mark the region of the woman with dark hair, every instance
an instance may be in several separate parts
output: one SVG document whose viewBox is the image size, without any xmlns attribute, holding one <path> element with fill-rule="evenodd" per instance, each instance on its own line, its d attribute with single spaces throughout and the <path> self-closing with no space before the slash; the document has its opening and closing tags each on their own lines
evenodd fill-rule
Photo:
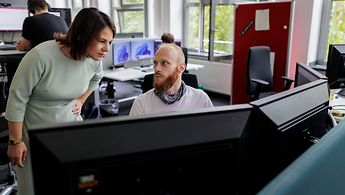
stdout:
<svg viewBox="0 0 345 195">
<path fill-rule="evenodd" d="M 55 41 L 48 41 L 30 50 L 23 58 L 16 72 L 10 87 L 9 97 L 5 116 L 8 121 L 9 129 L 9 137 L 8 156 L 12 163 L 22 168 L 17 168 L 18 184 L 18 193 L 28 195 L 34 194 L 33 190 L 30 160 L 29 152 L 27 147 L 28 143 L 28 136 L 27 129 L 31 129 L 33 125 L 78 121 L 82 120 L 80 113 L 83 104 L 96 87 L 103 76 L 102 59 L 110 48 L 110 45 L 115 35 L 115 27 L 110 17 L 95 8 L 85 8 L 80 11 L 75 18 L 66 36 L 61 36 Z"/>
</svg>

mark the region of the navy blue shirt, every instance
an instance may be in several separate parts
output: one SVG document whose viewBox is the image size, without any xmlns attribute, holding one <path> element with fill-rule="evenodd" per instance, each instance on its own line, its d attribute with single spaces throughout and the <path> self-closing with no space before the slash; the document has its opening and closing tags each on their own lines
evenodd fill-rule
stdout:
<svg viewBox="0 0 345 195">
<path fill-rule="evenodd" d="M 41 43 L 45 41 L 54 39 L 53 34 L 54 36 L 54 32 L 59 32 L 64 34 L 67 32 L 68 28 L 66 23 L 64 19 L 60 17 L 47 13 L 42 13 L 44 14 L 33 15 L 35 16 L 27 17 L 24 21 L 22 31 L 22 36 L 26 39 L 31 41 L 32 48 Z"/>
</svg>

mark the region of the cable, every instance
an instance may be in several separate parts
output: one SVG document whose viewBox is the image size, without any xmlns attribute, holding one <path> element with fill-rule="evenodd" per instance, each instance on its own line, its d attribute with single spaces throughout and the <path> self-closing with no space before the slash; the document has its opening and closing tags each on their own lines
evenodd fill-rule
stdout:
<svg viewBox="0 0 345 195">
<path fill-rule="evenodd" d="M 340 107 L 345 106 L 345 105 L 334 105 L 329 107 L 332 107 L 330 109 L 334 108 L 335 107 Z"/>
<path fill-rule="evenodd" d="M 4 39 L 4 33 L 6 32 L 2 32 L 2 39 L 4 42 L 5 37 Z"/>
<path fill-rule="evenodd" d="M 339 108 L 335 109 L 331 109 L 335 111 L 340 111 L 341 110 L 345 111 L 345 108 Z"/>
<path fill-rule="evenodd" d="M 338 79 L 335 81 L 329 84 L 329 88 L 330 87 L 334 84 L 338 82 L 345 82 L 345 78 L 342 78 Z"/>
<path fill-rule="evenodd" d="M 337 121 L 336 120 L 331 112 L 328 112 L 328 115 L 331 121 L 332 125 L 332 127 L 335 127 L 337 125 Z"/>
<path fill-rule="evenodd" d="M 5 77 L 7 77 L 7 71 L 6 64 L 4 64 L 3 67 L 5 75 L 3 78 L 3 80 L 2 84 L 3 82 L 2 94 L 5 100 L 7 99 L 6 92 L 6 83 L 4 81 L 5 81 Z"/>
<path fill-rule="evenodd" d="M 12 32 L 11 42 L 13 43 L 14 41 L 14 36 L 15 32 Z"/>
</svg>

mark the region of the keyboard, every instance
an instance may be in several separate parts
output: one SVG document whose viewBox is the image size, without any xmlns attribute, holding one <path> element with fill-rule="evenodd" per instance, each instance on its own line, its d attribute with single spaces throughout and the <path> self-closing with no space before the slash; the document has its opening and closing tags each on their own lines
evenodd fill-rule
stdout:
<svg viewBox="0 0 345 195">
<path fill-rule="evenodd" d="M 149 66 L 151 67 L 142 67 L 140 68 L 142 72 L 154 72 L 154 70 L 153 66 Z"/>
<path fill-rule="evenodd" d="M 5 44 L 0 46 L 0 50 L 16 50 L 16 45 L 14 44 Z"/>
</svg>

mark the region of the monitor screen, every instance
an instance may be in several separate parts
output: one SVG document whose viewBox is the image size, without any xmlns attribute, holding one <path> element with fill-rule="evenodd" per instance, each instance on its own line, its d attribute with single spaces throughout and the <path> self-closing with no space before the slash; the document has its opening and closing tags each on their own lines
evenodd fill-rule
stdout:
<svg viewBox="0 0 345 195">
<path fill-rule="evenodd" d="M 149 58 L 153 58 L 154 52 L 154 40 L 152 39 L 135 39 L 131 41 L 131 59 L 134 60 L 145 59 Z"/>
<path fill-rule="evenodd" d="M 69 8 L 49 8 L 49 13 L 61 17 L 65 20 L 68 27 L 70 27 L 71 23 L 71 9 Z"/>
<path fill-rule="evenodd" d="M 327 62 L 326 74 L 331 89 L 341 88 L 345 88 L 345 44 L 330 44 L 329 46 L 329 50 Z"/>
<path fill-rule="evenodd" d="M 35 194 L 40 195 L 47 194 L 48 190 L 50 195 L 64 194 L 68 195 L 75 194 L 146 194 L 237 194 L 242 156 L 240 152 L 244 147 L 246 142 L 242 139 L 251 126 L 252 107 L 247 104 L 206 109 L 197 111 L 132 118 L 127 116 L 75 123 L 53 125 L 29 130 L 29 134 Z"/>
<path fill-rule="evenodd" d="M 162 43 L 161 39 L 155 39 L 154 42 L 154 52 L 155 54 L 158 49 L 160 44 L 162 44 Z"/>
<path fill-rule="evenodd" d="M 301 63 L 297 62 L 296 65 L 296 71 L 294 83 L 294 87 L 300 86 L 310 82 L 315 81 L 319 79 L 327 79 L 326 77 L 309 66 L 307 66 Z"/>
<path fill-rule="evenodd" d="M 130 60 L 131 60 L 131 42 L 128 40 L 114 40 L 114 41 L 112 49 L 113 63 L 116 67 L 116 65 L 120 65 Z"/>
<path fill-rule="evenodd" d="M 327 132 L 326 126 L 327 122 L 329 97 L 327 80 L 320 79 L 297 87 L 250 103 L 257 111 L 255 118 L 255 130 L 252 135 L 255 139 L 253 143 L 256 147 L 251 151 L 250 156 L 251 160 L 248 162 L 254 162 L 248 171 L 254 175 L 249 183 L 253 187 L 247 190 L 254 190 L 248 193 L 251 194 L 257 193 L 261 189 L 271 180 L 300 155 Z M 262 159 L 259 161 L 256 159 Z"/>
<path fill-rule="evenodd" d="M 26 8 L 6 7 L 0 7 L 0 31 L 21 31 L 22 29 L 23 23 L 26 17 L 28 17 L 28 11 Z"/>
<path fill-rule="evenodd" d="M 181 44 L 181 40 L 179 39 L 175 39 L 175 44 L 181 47 L 182 45 Z"/>
</svg>

